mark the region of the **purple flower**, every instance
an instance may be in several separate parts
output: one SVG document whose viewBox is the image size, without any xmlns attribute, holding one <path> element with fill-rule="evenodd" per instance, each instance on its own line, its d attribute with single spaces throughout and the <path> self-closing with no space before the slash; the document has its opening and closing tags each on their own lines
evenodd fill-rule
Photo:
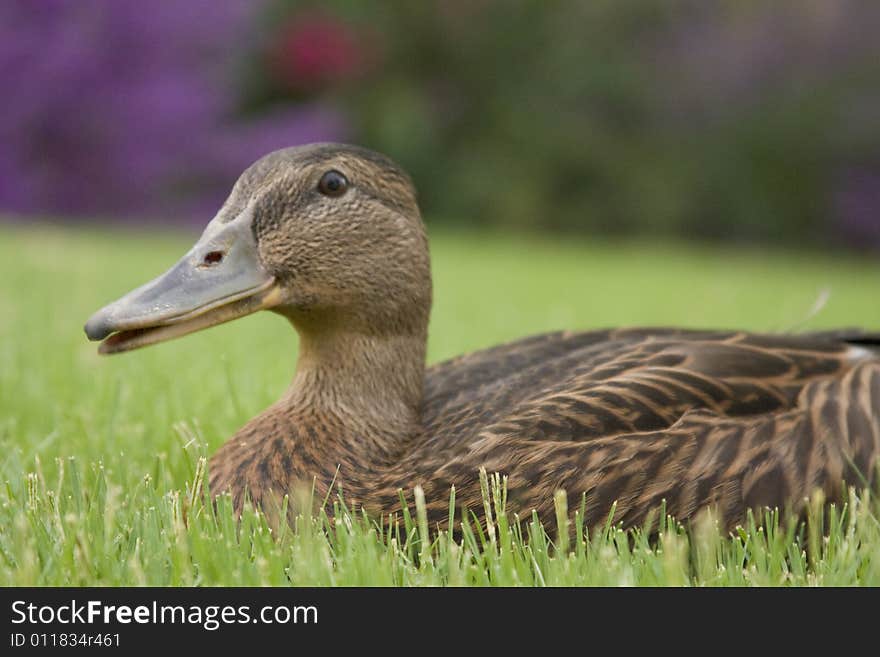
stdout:
<svg viewBox="0 0 880 657">
<path fill-rule="evenodd" d="M 240 0 L 222 2 L 157 0 L 146 5 L 135 0 L 99 2 L 13 0 L 0 6 L 0 83 L 6 96 L 0 111 L 0 211 L 60 215 L 186 219 L 219 205 L 238 174 L 255 159 L 269 150 L 310 141 L 340 139 L 347 133 L 343 117 L 318 106 L 289 106 L 268 116 L 239 116 L 235 75 L 240 75 L 244 58 L 256 43 L 254 3 Z"/>
</svg>

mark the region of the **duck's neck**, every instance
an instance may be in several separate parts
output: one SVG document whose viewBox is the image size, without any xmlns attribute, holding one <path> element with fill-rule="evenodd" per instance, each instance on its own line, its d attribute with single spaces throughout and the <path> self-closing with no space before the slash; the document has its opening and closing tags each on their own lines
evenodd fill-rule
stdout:
<svg viewBox="0 0 880 657">
<path fill-rule="evenodd" d="M 333 437 L 318 431 L 321 442 L 320 451 L 353 451 L 378 460 L 392 460 L 406 449 L 409 441 L 418 432 L 425 366 L 426 332 L 421 331 L 413 335 L 374 335 L 343 330 L 313 331 L 299 327 L 300 343 L 296 374 L 286 394 L 285 403 L 307 422 L 309 417 L 320 421 L 331 417 L 337 429 Z"/>
</svg>

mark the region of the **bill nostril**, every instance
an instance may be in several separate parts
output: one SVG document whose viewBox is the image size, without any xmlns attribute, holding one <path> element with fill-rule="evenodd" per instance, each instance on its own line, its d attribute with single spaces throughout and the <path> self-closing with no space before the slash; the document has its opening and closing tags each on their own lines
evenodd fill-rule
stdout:
<svg viewBox="0 0 880 657">
<path fill-rule="evenodd" d="M 208 266 L 216 264 L 222 261 L 225 255 L 223 251 L 215 250 L 216 251 L 211 251 L 205 254 L 203 258 L 203 264 Z"/>
</svg>

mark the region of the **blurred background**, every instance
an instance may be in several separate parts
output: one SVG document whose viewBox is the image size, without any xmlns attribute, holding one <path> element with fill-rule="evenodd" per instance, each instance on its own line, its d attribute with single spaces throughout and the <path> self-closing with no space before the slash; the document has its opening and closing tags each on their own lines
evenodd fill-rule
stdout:
<svg viewBox="0 0 880 657">
<path fill-rule="evenodd" d="M 273 0 L 175 1 L 5 0 L 0 13 L 0 214 L 6 220 L 204 225 L 219 206 L 239 173 L 260 155 L 280 147 L 321 140 L 353 141 L 391 155 L 413 174 L 429 224 L 565 233 L 677 237 L 735 242 L 880 250 L 880 4 L 875 0 L 601 0 L 565 1 L 437 0 L 414 3 Z"/>
</svg>

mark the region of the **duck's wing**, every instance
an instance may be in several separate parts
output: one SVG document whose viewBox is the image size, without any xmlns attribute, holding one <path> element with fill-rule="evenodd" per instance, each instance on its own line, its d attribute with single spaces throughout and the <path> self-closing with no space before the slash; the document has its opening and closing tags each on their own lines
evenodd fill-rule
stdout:
<svg viewBox="0 0 880 657">
<path fill-rule="evenodd" d="M 579 332 L 555 332 L 533 336 L 464 355 L 432 366 L 427 370 L 423 395 L 422 419 L 431 436 L 464 430 L 467 424 L 477 426 L 506 415 L 526 399 L 556 387 L 572 389 L 574 377 L 585 373 L 606 371 L 604 367 L 630 359 L 645 357 L 645 350 L 651 351 L 650 342 L 660 338 L 722 340 L 732 336 L 730 332 L 698 331 L 676 329 L 656 328 L 652 329 L 626 329 Z"/>
<path fill-rule="evenodd" d="M 591 523 L 602 518 L 617 500 L 617 518 L 636 525 L 650 509 L 666 499 L 669 511 L 684 519 L 707 502 L 718 502 L 726 518 L 740 518 L 744 508 L 795 502 L 818 486 L 833 495 L 843 478 L 854 485 L 872 478 L 880 445 L 880 362 L 875 355 L 879 336 L 851 331 L 792 336 L 639 330 L 610 332 L 603 341 L 557 356 L 552 363 L 535 363 L 494 386 L 487 381 L 471 389 L 470 414 L 466 400 L 448 401 L 434 421 L 449 422 L 469 437 L 438 474 L 436 485 L 455 483 L 461 490 L 478 466 L 509 474 L 511 502 L 537 507 L 548 502 L 559 487 L 576 496 L 587 493 Z M 529 389 L 517 397 L 509 388 Z"/>
<path fill-rule="evenodd" d="M 438 444 L 489 430 L 526 436 L 532 439 L 583 440 L 629 431 L 652 430 L 670 426 L 689 410 L 706 409 L 728 416 L 752 415 L 791 408 L 802 388 L 812 380 L 842 375 L 861 358 L 871 358 L 880 341 L 880 336 L 856 331 L 841 331 L 795 335 L 765 335 L 742 332 L 714 332 L 660 328 L 547 334 L 478 352 L 429 368 L 426 378 L 422 419 L 429 439 Z"/>
</svg>

